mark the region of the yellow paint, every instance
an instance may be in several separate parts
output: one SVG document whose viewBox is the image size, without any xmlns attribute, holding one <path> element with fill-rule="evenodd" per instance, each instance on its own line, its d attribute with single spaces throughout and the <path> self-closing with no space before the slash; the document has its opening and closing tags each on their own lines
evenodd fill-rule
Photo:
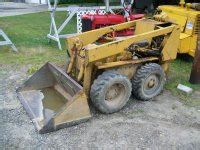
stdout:
<svg viewBox="0 0 200 150">
<path fill-rule="evenodd" d="M 121 61 L 106 63 L 98 65 L 97 66 L 98 69 L 106 69 L 116 67 L 127 65 L 134 64 L 132 65 L 139 64 L 145 62 L 151 62 L 159 59 L 156 57 L 149 57 L 151 58 L 146 58 L 134 60 L 125 61 Z"/>
<path fill-rule="evenodd" d="M 175 27 L 173 24 L 172 26 L 161 29 L 156 30 L 140 34 L 132 36 L 122 39 L 115 41 L 114 41 L 100 45 L 93 49 L 88 49 L 87 52 L 87 58 L 86 62 L 91 63 L 99 60 L 104 59 L 111 56 L 116 55 L 122 52 L 127 48 L 133 43 L 134 43 L 145 40 L 146 39 L 158 36 L 172 32 L 174 27 Z"/>
<path fill-rule="evenodd" d="M 176 59 L 177 53 L 178 52 L 179 38 L 178 38 L 180 35 L 180 30 L 176 25 L 173 29 L 172 33 L 168 36 L 166 36 L 164 40 L 165 42 L 163 46 L 164 46 L 162 52 L 162 60 L 166 62 L 166 61 L 170 61 Z"/>
<path fill-rule="evenodd" d="M 75 78 L 79 83 L 83 85 L 84 92 L 88 96 L 92 82 L 96 78 L 94 69 L 98 70 L 101 69 L 116 69 L 120 67 L 125 67 L 128 65 L 134 65 L 138 66 L 146 62 L 155 62 L 163 64 L 172 60 L 176 58 L 179 42 L 180 30 L 179 26 L 172 24 L 173 25 L 162 26 L 163 22 L 156 21 L 151 19 L 140 19 L 142 20 L 133 21 L 111 26 L 75 35 L 67 39 L 69 49 L 72 58 L 70 68 L 70 73 L 74 69 L 79 71 Z M 141 58 L 134 60 L 132 54 L 128 49 L 132 44 L 146 40 L 150 42 L 153 38 L 158 36 L 164 36 L 164 41 L 161 46 L 162 48 L 161 56 Z M 104 35 L 108 34 L 114 30 L 117 31 L 122 30 L 128 28 L 135 29 L 135 35 L 118 38 L 104 42 L 98 41 L 98 39 Z M 71 53 L 75 49 L 78 53 Z M 126 72 L 129 72 L 126 67 Z M 72 61 L 75 59 L 76 58 L 76 61 Z"/>
<path fill-rule="evenodd" d="M 190 55 L 194 57 L 194 55 L 196 48 L 196 38 L 199 33 L 200 35 L 200 11 L 195 10 L 190 8 L 190 4 L 185 5 L 188 7 L 184 7 L 185 1 L 180 0 L 180 5 L 182 6 L 170 6 L 166 5 L 162 6 L 159 6 L 159 9 L 162 10 L 162 13 L 158 15 L 164 14 L 167 15 L 168 20 L 177 24 L 180 25 L 181 28 L 180 43 L 178 52 L 181 53 L 185 53 Z"/>
</svg>

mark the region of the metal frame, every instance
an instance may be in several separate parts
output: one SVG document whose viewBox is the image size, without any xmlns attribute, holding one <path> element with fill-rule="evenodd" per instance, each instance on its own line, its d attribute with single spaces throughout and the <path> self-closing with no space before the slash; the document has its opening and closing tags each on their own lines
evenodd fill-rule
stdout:
<svg viewBox="0 0 200 150">
<path fill-rule="evenodd" d="M 60 38 L 66 38 L 74 34 L 60 34 L 67 25 L 73 17 L 78 11 L 82 11 L 87 10 L 87 11 L 98 10 L 109 10 L 109 12 L 114 13 L 112 10 L 115 9 L 120 9 L 124 7 L 122 6 L 111 6 L 107 5 L 109 2 L 109 0 L 105 0 L 106 6 L 102 6 L 86 7 L 80 7 L 75 5 L 67 7 L 57 7 L 58 1 L 59 0 L 54 0 L 54 4 L 52 5 L 51 6 L 50 0 L 48 0 L 48 9 L 50 13 L 50 15 L 51 21 L 49 34 L 47 34 L 47 38 L 48 37 L 50 41 L 53 40 L 57 42 L 58 43 L 58 47 L 61 51 L 62 50 L 61 41 L 60 43 Z M 56 15 L 56 11 L 63 11 L 67 12 L 67 17 L 62 24 L 58 27 L 56 24 L 55 19 Z"/>
<path fill-rule="evenodd" d="M 18 52 L 17 48 L 15 46 L 5 33 L 1 28 L 0 30 L 0 36 L 2 36 L 4 40 L 5 41 L 0 41 L 0 46 L 10 45 L 14 52 Z"/>
</svg>

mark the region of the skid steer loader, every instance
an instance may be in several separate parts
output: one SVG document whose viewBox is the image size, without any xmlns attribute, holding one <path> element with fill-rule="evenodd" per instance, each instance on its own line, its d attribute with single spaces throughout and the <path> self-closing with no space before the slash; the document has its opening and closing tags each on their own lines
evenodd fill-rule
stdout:
<svg viewBox="0 0 200 150">
<path fill-rule="evenodd" d="M 67 126 L 74 125 L 87 120 L 92 117 L 88 103 L 90 99 L 96 109 L 103 113 L 107 114 L 117 112 L 125 106 L 132 93 L 137 99 L 148 100 L 160 94 L 163 89 L 165 81 L 165 75 L 168 69 L 170 62 L 176 58 L 179 41 L 180 30 L 179 26 L 169 22 L 161 22 L 150 19 L 142 19 L 131 21 L 86 32 L 67 38 L 68 51 L 70 56 L 70 60 L 66 68 L 62 69 L 49 62 L 45 65 L 28 80 L 17 90 L 18 96 L 20 100 L 36 127 L 40 134 L 56 130 Z M 135 34 L 130 36 L 122 37 L 116 37 L 113 32 L 124 30 L 125 29 L 132 29 Z"/>
</svg>

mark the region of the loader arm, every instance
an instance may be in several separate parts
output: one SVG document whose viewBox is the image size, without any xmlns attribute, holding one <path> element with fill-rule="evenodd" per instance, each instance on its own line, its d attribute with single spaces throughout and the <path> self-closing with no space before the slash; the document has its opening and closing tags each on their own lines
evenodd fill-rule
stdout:
<svg viewBox="0 0 200 150">
<path fill-rule="evenodd" d="M 85 62 L 86 64 L 91 63 L 119 54 L 126 50 L 131 44 L 148 39 L 159 36 L 169 34 L 171 41 L 166 44 L 162 47 L 166 47 L 162 53 L 163 55 L 162 61 L 166 61 L 170 59 L 174 59 L 176 58 L 177 48 L 176 44 L 178 39 L 176 38 L 180 33 L 180 29 L 177 25 L 173 25 L 166 27 L 157 27 L 156 29 L 156 23 L 158 22 L 154 22 L 155 24 L 155 29 L 151 30 L 151 31 L 126 37 L 118 40 L 113 40 L 113 41 L 101 44 L 94 45 L 92 46 L 86 47 L 87 45 L 95 42 L 101 37 L 104 35 L 113 31 L 117 31 L 128 28 L 136 26 L 137 22 L 144 22 L 148 24 L 148 20 L 142 19 L 140 20 L 128 22 L 121 24 L 103 28 L 87 32 L 71 37 L 67 39 L 68 47 L 71 54 L 74 47 L 75 47 L 80 50 L 85 47 L 86 59 L 85 57 Z M 169 54 L 165 53 L 170 49 L 170 53 Z M 76 43 L 82 43 L 80 44 L 75 45 L 77 44 Z"/>
<path fill-rule="evenodd" d="M 116 25 L 114 25 L 102 28 L 89 31 L 79 34 L 73 36 L 66 39 L 67 40 L 67 44 L 69 52 L 71 55 L 71 51 L 76 43 L 77 39 L 79 42 L 80 40 L 82 44 L 82 48 L 83 47 L 89 44 L 96 42 L 99 38 L 108 33 L 114 32 L 115 31 L 119 31 L 125 29 L 130 28 L 135 26 L 137 22 L 142 20 L 144 19 L 138 19 L 138 20 L 127 22 Z"/>
<path fill-rule="evenodd" d="M 172 34 L 170 42 L 167 43 L 171 45 L 171 46 L 174 44 L 172 43 L 177 43 L 176 40 L 178 38 L 174 38 L 172 37 L 177 37 L 176 34 L 178 35 L 180 33 L 178 28 L 174 25 L 171 26 L 166 28 L 163 28 L 152 31 L 146 33 L 138 34 L 140 35 L 131 36 L 121 40 L 115 41 L 98 46 L 94 47 L 96 48 L 87 49 L 86 54 L 86 63 L 91 63 L 111 56 L 119 54 L 124 51 L 133 43 L 134 43 L 158 36 L 168 34 Z M 165 52 L 169 50 L 166 47 L 162 53 L 163 55 L 163 60 L 161 61 L 166 61 L 170 59 L 175 59 L 176 57 L 177 50 L 176 46 L 174 47 L 171 47 L 173 52 L 173 54 L 171 53 L 168 54 Z M 164 45 L 168 47 L 170 46 L 168 45 Z M 174 42 L 172 41 L 175 40 Z M 168 55 L 170 56 L 165 56 Z M 98 50 L 98 54 L 97 52 Z"/>
</svg>

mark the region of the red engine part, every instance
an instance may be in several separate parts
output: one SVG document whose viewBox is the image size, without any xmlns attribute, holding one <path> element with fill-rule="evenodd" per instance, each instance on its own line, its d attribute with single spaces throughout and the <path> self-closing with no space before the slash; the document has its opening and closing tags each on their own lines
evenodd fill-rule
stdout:
<svg viewBox="0 0 200 150">
<path fill-rule="evenodd" d="M 143 18 L 144 16 L 144 14 L 131 14 L 129 17 L 131 21 Z"/>
<path fill-rule="evenodd" d="M 113 25 L 122 23 L 126 21 L 124 17 L 121 15 L 110 14 L 100 15 L 98 14 L 96 15 L 87 14 L 82 16 L 82 21 L 87 20 L 91 20 L 92 24 L 92 25 L 91 29 L 95 29 L 105 26 Z"/>
<path fill-rule="evenodd" d="M 87 14 L 82 16 L 82 32 L 88 31 L 91 30 L 96 29 L 107 26 L 118 24 L 126 22 L 126 17 L 125 19 L 123 15 L 109 14 L 101 15 L 97 14 L 95 15 Z M 133 31 L 130 29 L 125 29 L 127 30 L 117 31 L 115 35 L 118 36 L 124 36 L 133 35 Z M 143 18 L 145 16 L 142 14 L 133 14 L 129 16 L 130 21 Z"/>
</svg>

